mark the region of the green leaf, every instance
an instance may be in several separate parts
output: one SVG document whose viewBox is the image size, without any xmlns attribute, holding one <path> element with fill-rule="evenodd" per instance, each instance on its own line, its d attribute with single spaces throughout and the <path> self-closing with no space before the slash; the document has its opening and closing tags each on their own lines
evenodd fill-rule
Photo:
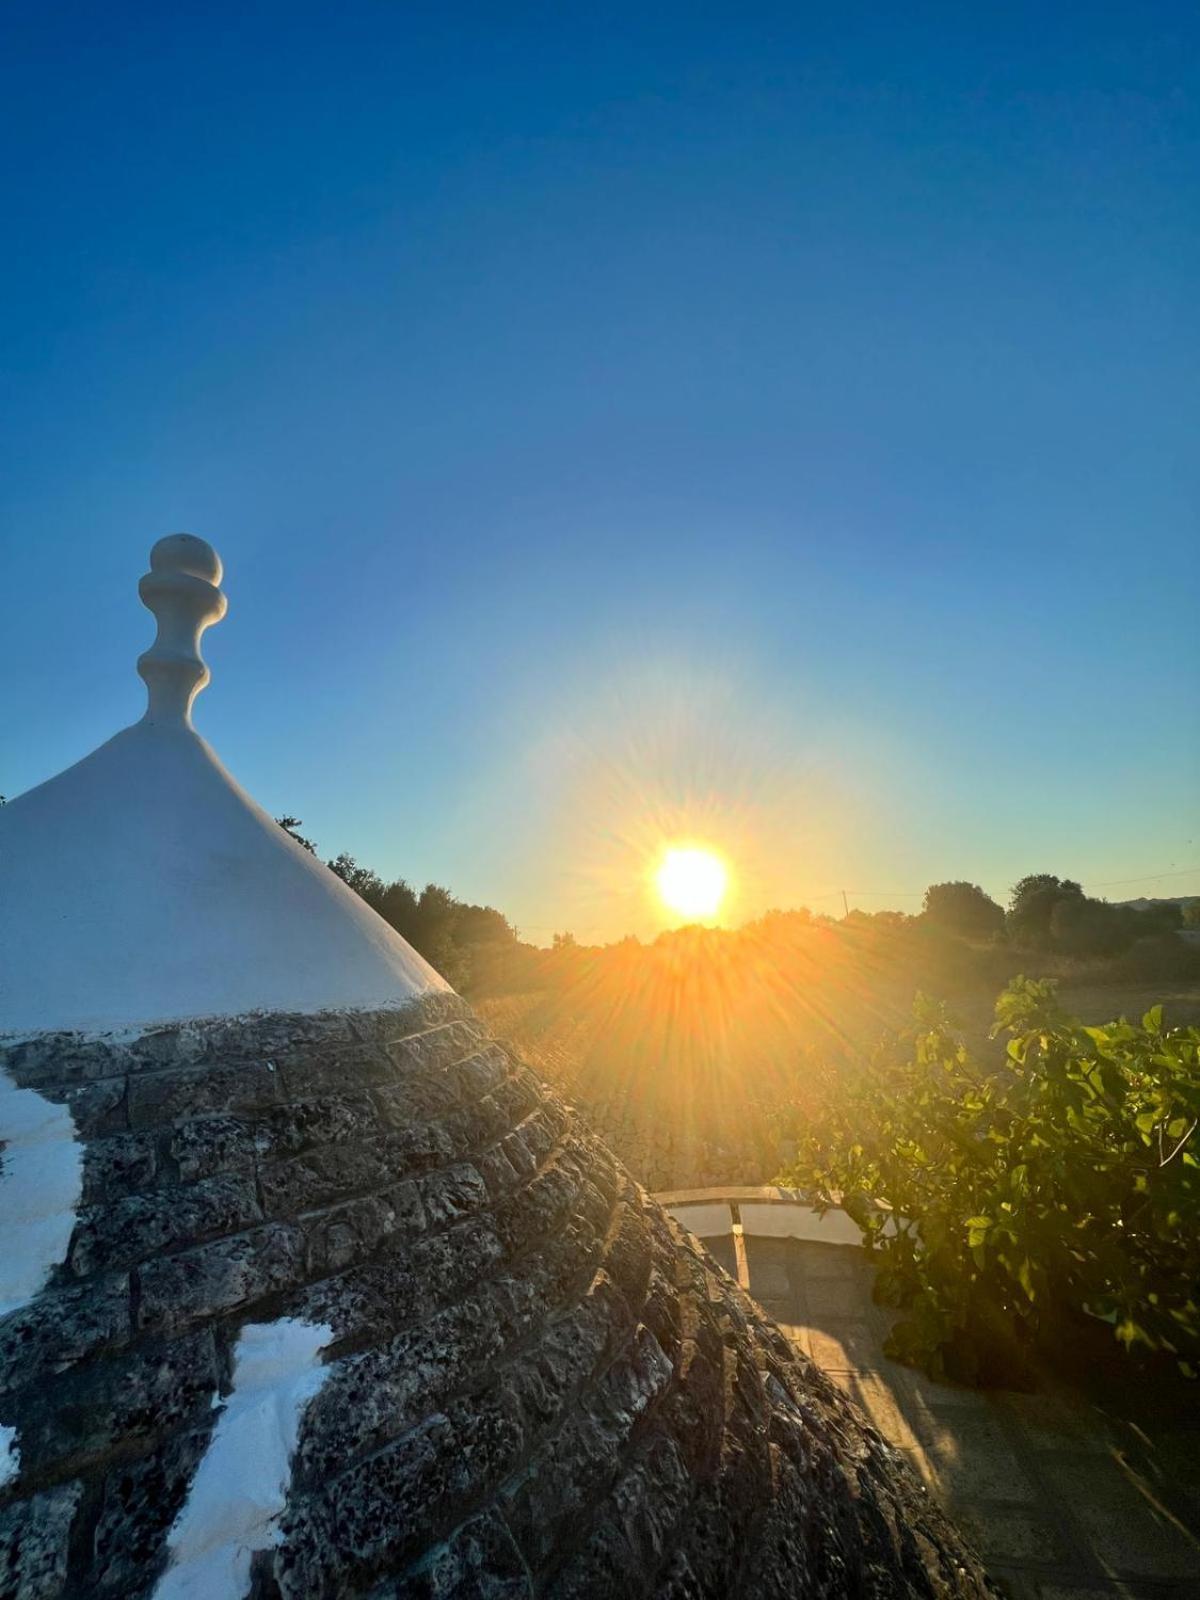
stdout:
<svg viewBox="0 0 1200 1600">
<path fill-rule="evenodd" d="M 1150 1348 L 1155 1348 L 1155 1342 L 1146 1329 L 1139 1324 L 1129 1315 L 1117 1321 L 1114 1330 L 1117 1338 L 1128 1350 L 1140 1342 Z"/>
<path fill-rule="evenodd" d="M 967 1246 L 974 1251 L 980 1249 L 987 1240 L 991 1225 L 990 1219 L 984 1218 L 977 1218 L 968 1223 Z"/>
</svg>

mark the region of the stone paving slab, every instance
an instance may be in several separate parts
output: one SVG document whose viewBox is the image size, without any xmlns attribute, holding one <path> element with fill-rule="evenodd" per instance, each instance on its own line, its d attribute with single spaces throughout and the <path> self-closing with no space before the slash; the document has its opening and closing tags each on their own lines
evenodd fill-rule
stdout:
<svg viewBox="0 0 1200 1600">
<path fill-rule="evenodd" d="M 897 1449 L 901 1450 L 979 1548 L 993 1576 L 1014 1600 L 1200 1600 L 1200 1435 L 1182 1419 L 1139 1426 L 1119 1423 L 1068 1392 L 981 1391 L 937 1383 L 886 1358 L 882 1346 L 895 1314 L 871 1301 L 872 1268 L 860 1248 L 740 1235 L 719 1241 L 721 1263 L 737 1274 L 791 1340 L 823 1367 Z"/>
<path fill-rule="evenodd" d="M 1024 1564 L 1067 1568 L 1077 1559 L 1069 1536 L 1050 1511 L 1026 1504 L 1015 1505 L 1001 1502 L 980 1501 L 959 1503 L 956 1520 L 989 1564 L 1018 1561 Z"/>
</svg>

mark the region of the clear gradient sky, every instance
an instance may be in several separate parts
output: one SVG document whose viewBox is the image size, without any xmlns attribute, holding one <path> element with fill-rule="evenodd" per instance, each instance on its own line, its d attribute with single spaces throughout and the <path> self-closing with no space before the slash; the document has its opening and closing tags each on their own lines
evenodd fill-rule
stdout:
<svg viewBox="0 0 1200 1600">
<path fill-rule="evenodd" d="M 6 4 L 1 21 L 0 512 L 5 598 L 0 637 L 0 793 L 20 793 L 141 714 L 134 660 L 153 630 L 134 593 L 151 541 L 178 528 L 207 537 L 224 556 L 230 615 L 206 640 L 214 677 L 195 719 L 238 778 L 270 809 L 297 813 L 320 847 L 502 907 L 533 940 L 653 932 L 643 860 L 662 837 L 701 835 L 730 853 L 738 880 L 732 918 L 792 903 L 916 908 L 926 882 L 967 876 L 997 894 L 1030 869 L 1076 876 L 1110 896 L 1200 892 L 1200 468 L 1200 25 L 1194 5 L 789 5 Z"/>
</svg>

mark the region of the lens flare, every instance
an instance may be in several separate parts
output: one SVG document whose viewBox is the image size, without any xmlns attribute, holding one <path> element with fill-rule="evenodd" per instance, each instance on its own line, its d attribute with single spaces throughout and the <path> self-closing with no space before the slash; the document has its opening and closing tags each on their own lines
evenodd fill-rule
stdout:
<svg viewBox="0 0 1200 1600">
<path fill-rule="evenodd" d="M 689 920 L 707 920 L 717 915 L 728 885 L 728 874 L 725 864 L 713 851 L 697 846 L 677 846 L 667 849 L 655 876 L 657 890 L 664 905 L 671 911 Z"/>
</svg>

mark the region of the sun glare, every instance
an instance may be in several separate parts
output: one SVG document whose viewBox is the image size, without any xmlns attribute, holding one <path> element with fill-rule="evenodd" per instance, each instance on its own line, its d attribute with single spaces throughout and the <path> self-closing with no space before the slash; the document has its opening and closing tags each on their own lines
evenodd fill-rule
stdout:
<svg viewBox="0 0 1200 1600">
<path fill-rule="evenodd" d="M 721 859 L 711 850 L 695 846 L 668 848 L 656 873 L 656 885 L 663 904 L 671 911 L 689 920 L 704 920 L 716 916 L 726 891 L 728 880 L 727 870 Z"/>
</svg>

